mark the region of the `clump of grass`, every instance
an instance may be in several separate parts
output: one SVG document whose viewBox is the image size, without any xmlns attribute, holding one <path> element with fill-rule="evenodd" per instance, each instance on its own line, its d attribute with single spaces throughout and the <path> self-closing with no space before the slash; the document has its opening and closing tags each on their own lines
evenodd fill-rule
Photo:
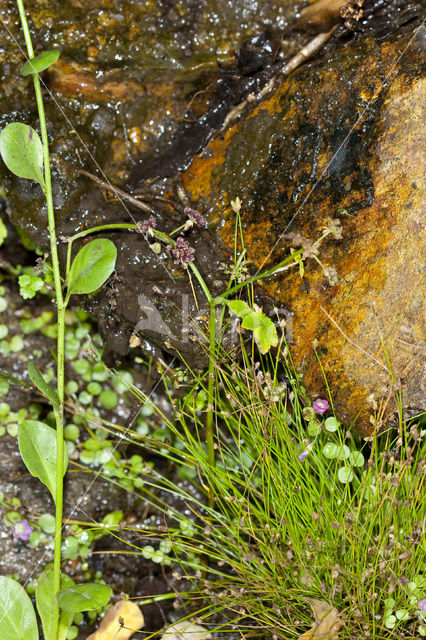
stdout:
<svg viewBox="0 0 426 640">
<path fill-rule="evenodd" d="M 121 440 L 142 446 L 139 457 L 122 458 L 128 490 L 136 492 L 163 514 L 164 525 L 157 532 L 149 526 L 149 544 L 133 545 L 131 549 L 164 566 L 176 563 L 175 577 L 194 586 L 177 597 L 176 606 L 186 597 L 200 621 L 225 631 L 258 638 L 297 638 L 313 625 L 308 599 L 324 600 L 338 610 L 342 626 L 338 640 L 355 638 L 406 639 L 426 635 L 426 574 L 421 541 L 424 537 L 423 503 L 425 431 L 419 421 L 404 422 L 401 410 L 399 429 L 361 439 L 334 416 L 332 397 L 310 401 L 293 366 L 283 331 L 275 353 L 259 354 L 257 341 L 250 339 L 240 325 L 240 346 L 227 353 L 219 339 L 207 373 L 186 371 L 184 397 L 174 392 L 179 376 L 167 369 L 162 377 L 169 394 L 170 407 L 156 405 L 129 381 L 123 385 L 141 400 L 145 428 L 134 431 L 100 423 L 112 435 L 118 431 Z M 153 453 L 169 463 L 166 475 L 151 462 Z M 119 475 L 113 474 L 107 464 L 101 474 L 121 483 Z M 175 507 L 163 499 L 164 490 L 177 498 Z M 247 286 L 248 301 L 252 300 L 251 286 Z M 237 255 L 234 262 L 241 270 Z"/>
<path fill-rule="evenodd" d="M 389 431 L 366 439 L 358 438 L 323 407 L 329 402 L 309 405 L 303 388 L 292 370 L 287 348 L 282 340 L 278 354 L 258 359 L 254 347 L 248 350 L 242 341 L 240 362 L 223 355 L 215 364 L 216 386 L 215 407 L 207 406 L 206 379 L 201 376 L 181 401 L 170 397 L 175 409 L 172 420 L 156 406 L 152 418 L 163 423 L 171 435 L 168 447 L 161 443 L 162 455 L 188 471 L 195 491 L 150 470 L 141 489 L 152 497 L 161 487 L 183 499 L 192 517 L 182 516 L 177 509 L 167 508 L 168 530 L 167 565 L 172 557 L 181 567 L 182 576 L 192 577 L 194 588 L 186 597 L 204 603 L 197 617 L 212 624 L 222 612 L 222 631 L 235 629 L 255 637 L 296 638 L 313 624 L 307 598 L 322 599 L 338 609 L 343 625 L 338 638 L 412 638 L 425 633 L 426 617 L 422 610 L 426 593 L 426 574 L 421 541 L 424 536 L 422 489 L 424 484 L 424 432 L 417 422 L 402 423 L 398 433 Z M 210 466 L 205 437 L 205 415 L 209 410 L 214 412 L 216 466 Z M 150 437 L 143 437 L 144 449 L 160 450 Z M 161 562 L 162 544 L 155 560 Z M 135 390 L 144 402 L 148 399 Z"/>
</svg>

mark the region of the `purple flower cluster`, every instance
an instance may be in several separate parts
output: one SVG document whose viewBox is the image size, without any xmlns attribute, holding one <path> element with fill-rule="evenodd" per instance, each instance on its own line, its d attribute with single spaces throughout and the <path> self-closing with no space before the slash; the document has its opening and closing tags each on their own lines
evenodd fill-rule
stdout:
<svg viewBox="0 0 426 640">
<path fill-rule="evenodd" d="M 184 212 L 193 223 L 200 227 L 206 228 L 207 226 L 207 220 L 197 211 L 193 209 L 189 208 L 185 208 Z"/>
<path fill-rule="evenodd" d="M 188 264 L 194 261 L 195 250 L 190 246 L 188 242 L 181 237 L 178 237 L 175 247 L 171 248 L 171 252 L 174 259 L 174 263 L 183 267 L 183 268 L 187 268 Z"/>
<path fill-rule="evenodd" d="M 151 216 L 146 220 L 140 221 L 137 223 L 137 227 L 136 231 L 139 233 L 147 233 L 149 230 L 158 228 L 157 227 L 157 222 L 153 216 Z"/>
<path fill-rule="evenodd" d="M 12 534 L 14 539 L 19 539 L 24 541 L 28 541 L 33 530 L 33 529 L 26 519 L 16 522 L 12 527 Z"/>
</svg>

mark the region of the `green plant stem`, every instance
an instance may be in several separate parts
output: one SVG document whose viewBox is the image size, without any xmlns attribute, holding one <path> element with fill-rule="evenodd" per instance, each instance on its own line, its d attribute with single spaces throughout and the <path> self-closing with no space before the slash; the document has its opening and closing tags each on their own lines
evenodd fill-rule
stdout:
<svg viewBox="0 0 426 640">
<path fill-rule="evenodd" d="M 138 225 L 131 223 L 112 223 L 110 224 L 102 225 L 79 232 L 71 237 L 67 238 L 68 244 L 66 268 L 66 274 L 68 275 L 71 264 L 72 244 L 76 240 L 101 231 L 116 230 L 122 229 L 127 230 L 136 230 Z M 193 273 L 204 293 L 210 305 L 213 301 L 213 298 L 208 288 L 197 267 L 193 263 L 189 263 L 189 267 Z M 176 246 L 176 242 L 168 235 L 158 230 L 152 230 L 153 236 L 166 243 Z"/>
<path fill-rule="evenodd" d="M 73 242 L 78 239 L 85 237 L 90 234 L 95 233 L 106 230 L 115 230 L 124 229 L 133 230 L 137 229 L 137 225 L 133 223 L 112 223 L 110 224 L 102 225 L 85 230 L 81 231 L 66 239 L 68 243 L 67 255 L 66 264 L 66 269 L 65 273 L 67 278 L 71 265 L 72 249 Z"/>
<path fill-rule="evenodd" d="M 38 73 L 32 74 L 40 123 L 40 127 L 43 150 L 43 157 L 45 192 L 52 263 L 57 309 L 58 335 L 57 342 L 57 393 L 59 401 L 59 406 L 54 411 L 56 426 L 57 458 L 56 471 L 56 496 L 54 566 L 52 603 L 54 626 L 52 630 L 52 635 L 55 639 L 58 633 L 59 609 L 56 597 L 60 587 L 62 514 L 63 510 L 63 461 L 64 441 L 63 437 L 64 393 L 64 347 L 65 313 L 58 254 L 52 190 L 47 128 L 41 87 Z M 17 0 L 17 4 L 29 59 L 34 58 L 34 52 L 24 6 L 23 0 Z"/>
<path fill-rule="evenodd" d="M 288 268 L 295 265 L 294 259 L 303 253 L 303 249 L 300 249 L 292 254 L 282 261 L 277 265 L 263 272 L 259 273 L 252 277 L 236 285 L 230 289 L 226 291 L 226 296 L 227 297 L 235 293 L 241 289 L 257 281 L 276 274 L 285 267 Z M 215 304 L 220 304 L 224 301 L 220 299 L 225 296 L 225 294 L 223 294 L 216 299 Z"/>
<path fill-rule="evenodd" d="M 209 327 L 210 331 L 209 350 L 208 382 L 207 391 L 208 401 L 206 423 L 206 438 L 208 454 L 208 462 L 211 467 L 215 466 L 214 436 L 213 432 L 214 420 L 215 386 L 216 376 L 215 369 L 216 347 L 216 308 L 212 301 L 210 305 L 210 320 Z M 213 507 L 213 493 L 209 487 L 209 506 Z"/>
</svg>

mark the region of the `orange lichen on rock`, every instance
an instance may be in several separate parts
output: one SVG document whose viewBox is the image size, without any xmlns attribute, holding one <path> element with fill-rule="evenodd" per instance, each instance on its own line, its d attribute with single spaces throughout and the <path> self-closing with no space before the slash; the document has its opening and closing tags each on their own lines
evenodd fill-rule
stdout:
<svg viewBox="0 0 426 640">
<path fill-rule="evenodd" d="M 328 217 L 339 219 L 343 230 L 343 239 L 325 238 L 319 256 L 323 266 L 336 272 L 331 281 L 316 262 L 307 259 L 303 281 L 295 268 L 263 283 L 267 291 L 292 311 L 292 355 L 310 395 L 324 397 L 326 388 L 319 358 L 332 391 L 335 408 L 341 419 L 367 433 L 372 431 L 371 415 L 376 411 L 376 420 L 385 424 L 396 410 L 394 379 L 406 410 L 424 409 L 425 385 L 423 361 L 424 321 L 420 260 L 424 247 L 419 231 L 424 229 L 425 193 L 423 157 L 425 108 L 424 103 L 425 82 L 420 73 L 415 40 L 401 59 L 400 53 L 409 40 L 408 36 L 379 44 L 369 39 L 346 47 L 323 65 L 308 65 L 283 82 L 272 96 L 218 140 L 214 140 L 184 175 L 185 186 L 195 202 L 209 211 L 222 202 L 222 237 L 229 246 L 233 245 L 234 220 L 229 201 L 239 195 L 243 203 L 241 212 L 248 256 L 260 269 L 278 262 L 289 254 L 290 242 L 285 237 L 290 230 L 316 241 Z"/>
<path fill-rule="evenodd" d="M 67 96 L 83 96 L 85 99 L 98 102 L 117 101 L 133 98 L 136 95 L 143 95 L 145 91 L 144 87 L 134 82 L 127 80 L 124 82 L 118 81 L 106 76 L 98 78 L 95 70 L 92 65 L 85 67 L 80 65 L 75 62 L 66 62 L 62 60 L 58 60 L 56 64 L 52 66 L 48 73 L 49 81 L 49 85 L 52 90 Z"/>
</svg>

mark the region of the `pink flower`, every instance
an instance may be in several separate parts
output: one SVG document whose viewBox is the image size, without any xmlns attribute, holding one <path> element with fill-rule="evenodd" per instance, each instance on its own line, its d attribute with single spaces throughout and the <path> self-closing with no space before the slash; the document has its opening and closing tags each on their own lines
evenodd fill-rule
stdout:
<svg viewBox="0 0 426 640">
<path fill-rule="evenodd" d="M 12 534 L 14 539 L 19 539 L 24 541 L 28 541 L 33 530 L 33 529 L 26 519 L 16 522 L 12 527 Z"/>
<path fill-rule="evenodd" d="M 421 599 L 418 604 L 418 608 L 423 612 L 426 612 L 426 599 Z"/>
<path fill-rule="evenodd" d="M 325 413 L 330 407 L 328 400 L 319 398 L 313 403 L 313 408 L 316 413 L 321 414 Z"/>
</svg>

